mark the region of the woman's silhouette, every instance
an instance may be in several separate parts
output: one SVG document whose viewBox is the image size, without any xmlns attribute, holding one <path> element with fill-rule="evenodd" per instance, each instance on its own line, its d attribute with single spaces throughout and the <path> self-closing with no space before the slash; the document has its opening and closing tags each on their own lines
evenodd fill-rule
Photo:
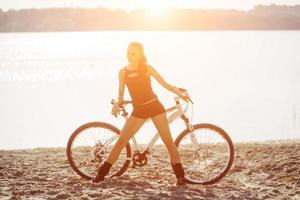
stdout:
<svg viewBox="0 0 300 200">
<path fill-rule="evenodd" d="M 135 42 L 129 44 L 127 51 L 127 56 L 129 63 L 128 65 L 119 70 L 119 93 L 118 102 L 115 103 L 112 109 L 112 113 L 116 118 L 120 103 L 122 104 L 125 85 L 127 86 L 132 100 L 133 110 L 130 116 L 121 131 L 117 142 L 105 162 L 100 167 L 96 176 L 93 180 L 93 182 L 98 182 L 104 180 L 105 175 L 108 174 L 111 167 L 118 158 L 121 151 L 132 137 L 141 127 L 147 118 L 151 117 L 154 124 L 159 133 L 161 138 L 166 146 L 171 160 L 171 164 L 177 179 L 177 185 L 185 184 L 184 171 L 182 167 L 178 152 L 171 135 L 167 117 L 165 112 L 165 108 L 160 102 L 156 94 L 152 90 L 150 76 L 154 77 L 163 87 L 179 96 L 186 101 L 188 101 L 189 97 L 181 93 L 174 87 L 167 83 L 151 65 L 148 65 L 144 53 L 142 44 Z"/>
</svg>

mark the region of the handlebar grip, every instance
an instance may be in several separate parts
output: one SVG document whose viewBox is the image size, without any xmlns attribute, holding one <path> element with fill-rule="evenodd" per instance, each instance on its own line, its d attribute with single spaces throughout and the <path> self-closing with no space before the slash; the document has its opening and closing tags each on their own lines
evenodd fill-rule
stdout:
<svg viewBox="0 0 300 200">
<path fill-rule="evenodd" d="M 113 105 L 115 103 L 115 99 L 111 99 L 111 104 Z"/>
<path fill-rule="evenodd" d="M 186 92 L 187 90 L 183 88 L 176 88 L 181 92 Z"/>
<path fill-rule="evenodd" d="M 181 92 L 186 92 L 187 90 L 186 89 L 174 86 L 172 87 L 174 87 Z"/>
<path fill-rule="evenodd" d="M 123 100 L 121 104 L 118 105 L 121 107 L 124 105 L 132 103 L 132 101 L 127 100 Z M 117 101 L 118 100 L 112 99 L 111 102 L 112 105 L 114 105 Z"/>
</svg>

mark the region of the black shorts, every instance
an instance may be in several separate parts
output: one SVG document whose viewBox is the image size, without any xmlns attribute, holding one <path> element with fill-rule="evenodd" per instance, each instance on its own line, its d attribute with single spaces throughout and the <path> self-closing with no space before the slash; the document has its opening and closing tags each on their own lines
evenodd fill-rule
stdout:
<svg viewBox="0 0 300 200">
<path fill-rule="evenodd" d="M 164 107 L 158 99 L 156 100 L 151 102 L 144 105 L 139 105 L 133 106 L 133 110 L 131 114 L 131 115 L 139 118 L 146 119 L 150 117 L 152 118 L 153 117 L 159 114 L 166 112 Z"/>
</svg>

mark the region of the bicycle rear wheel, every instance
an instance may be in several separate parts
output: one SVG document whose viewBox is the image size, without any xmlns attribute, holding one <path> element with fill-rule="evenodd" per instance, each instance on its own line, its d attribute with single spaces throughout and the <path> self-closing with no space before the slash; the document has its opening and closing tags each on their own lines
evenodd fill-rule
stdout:
<svg viewBox="0 0 300 200">
<path fill-rule="evenodd" d="M 185 170 L 185 176 L 189 183 L 196 184 L 211 184 L 215 183 L 225 176 L 225 175 L 230 169 L 232 165 L 234 157 L 234 147 L 231 139 L 227 133 L 224 130 L 217 126 L 212 124 L 202 123 L 204 124 L 199 124 L 193 125 L 194 130 L 195 131 L 191 132 L 187 129 L 182 132 L 177 138 L 175 142 L 180 156 L 181 162 Z"/>
<path fill-rule="evenodd" d="M 112 125 L 102 122 L 91 122 L 81 126 L 74 131 L 70 137 L 68 141 L 67 148 L 67 155 L 68 161 L 72 168 L 77 174 L 86 179 L 89 180 L 96 176 L 98 167 L 104 162 L 114 146 L 118 138 L 120 130 Z M 127 169 L 129 165 L 131 156 L 131 149 L 128 143 L 122 150 L 118 159 L 111 168 L 110 172 L 107 177 L 115 176 L 119 176 L 123 174 Z"/>
</svg>

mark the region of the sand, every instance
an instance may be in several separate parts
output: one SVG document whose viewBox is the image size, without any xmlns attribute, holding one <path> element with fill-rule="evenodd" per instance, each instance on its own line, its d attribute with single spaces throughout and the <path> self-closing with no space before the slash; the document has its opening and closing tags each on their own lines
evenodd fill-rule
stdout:
<svg viewBox="0 0 300 200">
<path fill-rule="evenodd" d="M 97 184 L 83 179 L 73 172 L 69 166 L 64 148 L 40 148 L 21 150 L 0 150 L 0 199 L 110 199 L 181 199 L 290 199 L 300 199 L 300 141 L 295 142 L 277 141 L 276 142 L 254 143 L 243 143 L 235 144 L 235 159 L 234 164 L 230 172 L 220 181 L 213 185 L 196 185 L 176 186 L 174 174 L 172 173 L 167 153 L 164 147 L 156 146 L 149 158 L 148 164 L 141 168 L 129 168 L 122 176 L 109 179 Z"/>
</svg>

